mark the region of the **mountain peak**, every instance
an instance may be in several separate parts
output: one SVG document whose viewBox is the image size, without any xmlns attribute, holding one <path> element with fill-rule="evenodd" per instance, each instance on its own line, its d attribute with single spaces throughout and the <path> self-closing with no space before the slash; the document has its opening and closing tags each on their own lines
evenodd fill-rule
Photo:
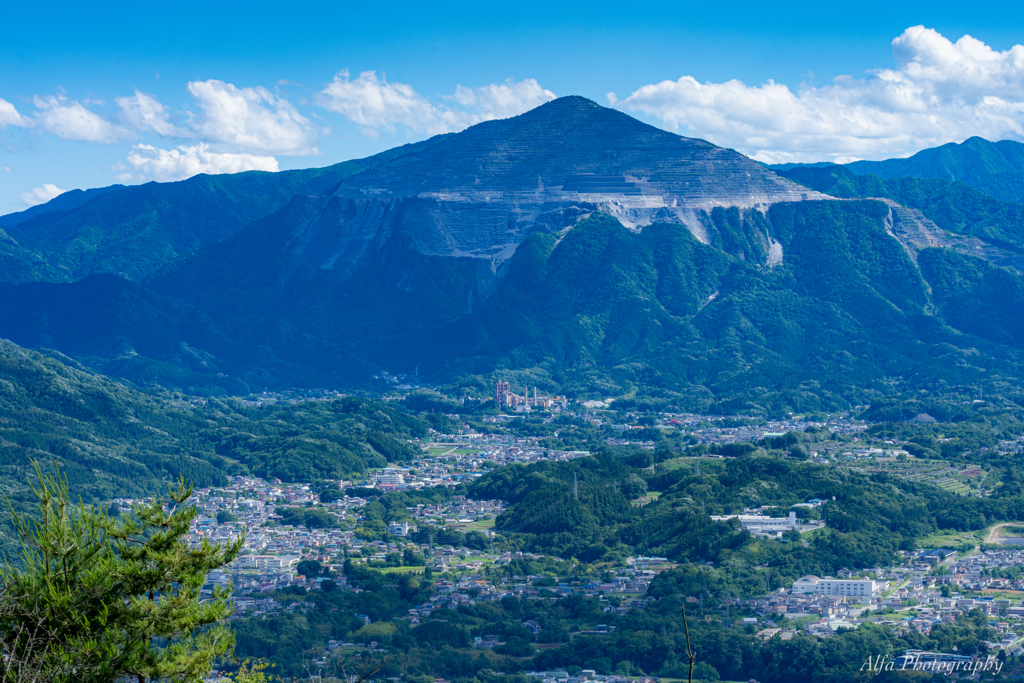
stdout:
<svg viewBox="0 0 1024 683">
<path fill-rule="evenodd" d="M 536 127 L 543 126 L 564 135 L 573 135 L 589 137 L 596 135 L 610 135 L 614 137 L 628 134 L 667 140 L 688 140 L 692 143 L 710 146 L 710 143 L 681 137 L 640 121 L 619 110 L 603 106 L 585 97 L 570 95 L 550 101 L 515 117 L 485 122 L 467 129 L 463 134 L 476 135 L 492 135 L 496 132 L 514 139 L 537 134 Z"/>
<path fill-rule="evenodd" d="M 617 110 L 602 106 L 582 96 L 567 96 L 551 101 L 517 117 L 480 123 L 437 144 L 344 181 L 336 194 L 353 199 L 371 196 L 476 197 L 483 201 L 495 201 L 497 193 L 529 202 L 580 201 L 579 192 L 566 190 L 567 179 L 589 175 L 619 178 L 621 183 L 634 183 L 645 205 L 701 208 L 716 206 L 752 206 L 806 198 L 808 193 L 737 152 L 656 128 Z M 598 197 L 582 198 L 597 201 Z"/>
<path fill-rule="evenodd" d="M 543 118 L 604 117 L 610 117 L 621 120 L 625 119 L 636 124 L 647 125 L 615 109 L 603 106 L 588 98 L 577 95 L 561 96 L 513 118 Z"/>
<path fill-rule="evenodd" d="M 604 109 L 594 101 L 582 96 L 576 95 L 566 95 L 547 102 L 530 111 L 534 112 L 555 110 L 562 111 L 571 109 L 588 110 Z"/>
<path fill-rule="evenodd" d="M 393 235 L 400 235 L 421 255 L 475 259 L 496 264 L 508 259 L 531 231 L 558 231 L 576 224 L 580 217 L 602 210 L 629 228 L 639 228 L 656 222 L 683 225 L 705 243 L 714 231 L 707 214 L 714 207 L 763 208 L 773 203 L 827 198 L 777 175 L 735 151 L 667 132 L 579 96 L 561 98 L 513 118 L 484 122 L 343 181 L 330 197 L 305 197 L 289 209 L 286 219 L 289 245 L 283 249 L 285 279 L 304 272 L 346 280 Z"/>
</svg>

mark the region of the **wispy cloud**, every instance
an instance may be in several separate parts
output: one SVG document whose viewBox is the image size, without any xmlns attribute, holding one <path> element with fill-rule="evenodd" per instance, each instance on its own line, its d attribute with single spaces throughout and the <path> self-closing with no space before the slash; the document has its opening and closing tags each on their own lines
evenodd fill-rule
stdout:
<svg viewBox="0 0 1024 683">
<path fill-rule="evenodd" d="M 127 158 L 132 170 L 119 174 L 121 182 L 145 180 L 178 180 L 200 173 L 225 173 L 252 170 L 276 171 L 279 167 L 274 155 L 318 155 L 317 143 L 324 131 L 301 114 L 291 103 L 261 87 L 240 87 L 218 80 L 189 82 L 188 89 L 198 107 L 198 112 L 186 110 L 176 115 L 153 95 L 136 90 L 132 96 L 114 98 L 117 112 L 108 118 L 93 110 L 104 105 L 102 101 L 70 100 L 64 94 L 37 96 L 32 100 L 36 110 L 33 116 L 24 116 L 8 101 L 0 99 L 0 128 L 11 125 L 37 129 L 64 139 L 108 143 L 133 140 L 149 133 L 174 141 L 199 140 L 196 144 L 167 149 L 148 144 L 135 144 Z M 35 202 L 54 186 L 48 185 L 21 195 L 26 202 Z"/>
<path fill-rule="evenodd" d="M 508 80 L 501 84 L 493 84 L 477 88 L 457 87 L 454 95 L 444 99 L 457 104 L 457 108 L 442 104 L 435 104 L 415 91 L 410 85 L 389 82 L 372 71 L 362 72 L 357 79 L 351 79 L 348 70 L 343 70 L 316 96 L 316 103 L 324 109 L 341 114 L 361 127 L 365 134 L 376 137 L 381 130 L 394 131 L 397 125 L 419 133 L 435 134 L 461 130 L 480 121 L 517 115 L 555 98 L 554 92 L 543 89 L 535 79 L 519 81 Z"/>
<path fill-rule="evenodd" d="M 29 191 L 20 193 L 21 200 L 29 207 L 45 203 L 66 191 L 50 183 L 46 183 L 41 187 L 35 188 Z"/>
<path fill-rule="evenodd" d="M 177 126 L 172 123 L 170 111 L 154 96 L 136 90 L 133 96 L 116 98 L 115 102 L 121 108 L 121 115 L 124 123 L 135 131 L 152 131 L 160 135 L 175 138 L 191 138 L 195 135 L 189 130 Z"/>
<path fill-rule="evenodd" d="M 720 83 L 700 83 L 691 77 L 645 85 L 620 102 L 613 92 L 607 96 L 612 105 L 660 119 L 667 128 L 732 147 L 765 161 L 797 161 L 849 157 L 857 158 L 902 156 L 929 147 L 977 135 L 992 139 L 1024 139 L 1024 45 L 1000 53 L 970 35 L 953 42 L 925 26 L 914 26 L 891 42 L 897 67 L 874 70 L 864 79 L 842 76 L 823 88 L 803 85 L 795 92 L 773 80 L 755 87 L 736 80 Z"/>
<path fill-rule="evenodd" d="M 181 180 L 202 173 L 212 174 L 233 173 L 252 170 L 275 171 L 279 170 L 278 161 L 272 156 L 260 156 L 244 153 L 224 153 L 212 151 L 205 142 L 190 146 L 180 146 L 175 149 L 167 150 L 144 144 L 135 145 L 126 159 L 135 171 L 121 174 L 118 179 L 122 182 L 138 180 L 155 180 L 163 182 Z"/>
<path fill-rule="evenodd" d="M 21 115 L 12 103 L 0 98 L 0 129 L 9 126 L 27 127 L 31 125 L 31 120 Z"/>
</svg>

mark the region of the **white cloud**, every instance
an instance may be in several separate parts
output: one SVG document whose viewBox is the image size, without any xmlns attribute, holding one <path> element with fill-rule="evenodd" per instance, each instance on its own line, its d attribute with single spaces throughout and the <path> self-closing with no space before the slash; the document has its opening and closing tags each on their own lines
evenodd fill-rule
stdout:
<svg viewBox="0 0 1024 683">
<path fill-rule="evenodd" d="M 14 106 L 14 105 L 0 97 L 0 129 L 10 125 L 22 127 L 27 127 L 31 125 L 31 120 L 21 115 Z"/>
<path fill-rule="evenodd" d="M 658 118 L 669 128 L 735 148 L 764 161 L 801 161 L 834 158 L 873 158 L 903 156 L 925 148 L 978 135 L 990 139 L 1024 139 L 1024 46 L 1018 45 L 1002 53 L 967 35 L 953 43 L 932 29 L 918 26 L 910 28 L 891 42 L 898 69 L 878 69 L 862 80 L 843 75 L 824 87 L 802 86 L 794 93 L 787 86 L 771 81 L 756 87 L 735 80 L 724 83 L 699 83 L 691 77 L 642 86 L 622 102 L 609 92 L 610 103 Z"/>
<path fill-rule="evenodd" d="M 126 124 L 138 131 L 151 130 L 161 135 L 171 137 L 192 137 L 192 133 L 171 123 L 170 114 L 166 107 L 153 96 L 136 90 L 132 97 L 115 98 L 115 102 L 121 109 L 121 114 Z"/>
<path fill-rule="evenodd" d="M 50 183 L 46 183 L 41 187 L 35 188 L 29 191 L 20 193 L 20 197 L 29 207 L 45 203 L 66 191 Z"/>
<path fill-rule="evenodd" d="M 474 118 L 478 121 L 513 117 L 556 98 L 554 93 L 542 88 L 536 80 L 531 78 L 516 82 L 510 78 L 502 84 L 492 84 L 473 89 L 457 85 L 454 98 L 459 104 L 470 109 Z"/>
<path fill-rule="evenodd" d="M 15 172 L 14 171 L 12 167 L 4 165 L 0 165 L 0 172 L 11 173 Z"/>
<path fill-rule="evenodd" d="M 189 82 L 188 91 L 197 99 L 204 115 L 191 126 L 198 136 L 232 151 L 254 152 L 295 155 L 319 154 L 316 144 L 319 138 L 319 132 L 314 124 L 304 117 L 288 102 L 262 87 L 250 87 L 238 88 L 232 84 L 216 80 Z"/>
<path fill-rule="evenodd" d="M 460 105 L 461 109 L 435 105 L 406 84 L 390 83 L 384 78 L 378 78 L 374 71 L 364 71 L 354 81 L 347 70 L 343 70 L 317 95 L 316 103 L 327 110 L 342 114 L 361 127 L 366 134 L 376 136 L 380 130 L 394 131 L 396 125 L 406 126 L 413 131 L 434 134 L 461 130 L 478 122 L 517 115 L 555 98 L 554 93 L 544 89 L 533 78 L 517 82 L 510 79 L 502 84 L 494 84 L 474 89 L 458 86 L 454 95 L 449 98 Z"/>
<path fill-rule="evenodd" d="M 220 153 L 211 151 L 206 142 L 190 146 L 180 146 L 175 149 L 167 150 L 144 144 L 135 145 L 128 156 L 128 162 L 135 170 L 137 175 L 126 173 L 118 177 L 122 182 L 140 179 L 153 180 L 164 182 L 180 180 L 202 173 L 212 174 L 241 172 L 252 170 L 275 171 L 279 170 L 277 159 L 271 156 L 260 156 L 244 153 Z"/>
<path fill-rule="evenodd" d="M 116 127 L 77 101 L 68 102 L 64 96 L 34 97 L 33 102 L 38 111 L 35 119 L 42 129 L 65 139 L 110 143 L 115 141 L 123 131 L 119 131 Z"/>
</svg>

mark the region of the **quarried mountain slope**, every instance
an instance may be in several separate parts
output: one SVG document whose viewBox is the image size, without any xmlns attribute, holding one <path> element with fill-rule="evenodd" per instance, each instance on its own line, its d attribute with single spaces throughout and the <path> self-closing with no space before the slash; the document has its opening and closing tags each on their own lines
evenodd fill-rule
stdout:
<svg viewBox="0 0 1024 683">
<path fill-rule="evenodd" d="M 251 252 L 253 242 L 262 241 L 264 260 L 252 263 L 248 273 L 240 273 L 239 289 L 264 280 L 299 286 L 311 281 L 315 290 L 327 278 L 341 283 L 396 243 L 422 256 L 480 262 L 481 287 L 488 288 L 484 271 L 497 269 L 531 231 L 559 231 L 596 210 L 611 214 L 631 228 L 658 222 L 680 224 L 706 242 L 712 241 L 717 227 L 707 217 L 713 207 L 765 207 L 777 202 L 819 199 L 823 196 L 778 176 L 736 152 L 666 132 L 579 97 L 565 97 L 514 118 L 481 123 L 412 154 L 408 154 L 342 182 L 332 195 L 299 197 L 274 222 L 279 226 L 273 241 L 267 241 L 266 222 L 249 228 L 232 241 L 160 273 L 150 284 L 164 291 L 185 293 L 211 262 L 232 258 L 232 249 Z"/>
</svg>

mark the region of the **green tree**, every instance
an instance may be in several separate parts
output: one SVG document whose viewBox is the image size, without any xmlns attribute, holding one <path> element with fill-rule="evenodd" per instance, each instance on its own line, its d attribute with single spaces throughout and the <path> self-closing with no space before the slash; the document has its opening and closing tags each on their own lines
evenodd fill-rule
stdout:
<svg viewBox="0 0 1024 683">
<path fill-rule="evenodd" d="M 246 659 L 240 666 L 233 679 L 233 683 L 267 683 L 271 680 L 265 672 L 266 668 L 271 668 L 273 665 L 267 662 L 260 661 L 250 664 L 250 660 Z"/>
<path fill-rule="evenodd" d="M 697 680 L 709 682 L 710 683 L 715 682 L 720 680 L 720 676 L 717 670 L 712 666 L 706 662 L 700 661 L 702 662 L 697 662 L 694 668 L 694 675 Z"/>
<path fill-rule="evenodd" d="M 298 563 L 296 570 L 297 574 L 310 578 L 317 577 L 321 575 L 323 568 L 320 562 L 313 560 L 303 560 Z"/>
<path fill-rule="evenodd" d="M 167 505 L 156 498 L 115 519 L 99 508 L 72 502 L 66 477 L 59 472 L 47 475 L 36 465 L 37 514 L 33 519 L 14 513 L 14 524 L 22 545 L 18 563 L 7 561 L 0 571 L 4 609 L 0 611 L 0 636 L 11 680 L 20 680 L 24 671 L 38 669 L 41 680 L 95 682 L 130 680 L 142 683 L 155 680 L 194 681 L 208 674 L 213 660 L 231 652 L 235 638 L 223 621 L 231 612 L 226 589 L 215 588 L 211 599 L 199 600 L 207 573 L 230 562 L 239 552 L 245 536 L 229 544 L 213 546 L 204 540 L 191 549 L 184 539 L 199 511 L 185 504 L 193 491 L 180 479 Z M 30 632 L 22 628 L 27 622 L 34 625 Z"/>
<path fill-rule="evenodd" d="M 343 498 L 344 494 L 337 486 L 332 485 L 321 491 L 319 495 L 319 500 L 323 503 L 329 503 Z"/>
<path fill-rule="evenodd" d="M 228 522 L 237 521 L 238 517 L 226 510 L 221 510 L 217 513 L 216 517 L 218 524 L 224 524 Z"/>
<path fill-rule="evenodd" d="M 402 560 L 403 565 L 408 566 L 422 566 L 426 565 L 426 558 L 411 548 L 407 548 L 403 551 Z"/>
<path fill-rule="evenodd" d="M 628 499 L 633 500 L 646 494 L 648 487 L 646 482 L 636 474 L 631 474 L 622 484 L 622 491 L 624 496 Z"/>
</svg>

